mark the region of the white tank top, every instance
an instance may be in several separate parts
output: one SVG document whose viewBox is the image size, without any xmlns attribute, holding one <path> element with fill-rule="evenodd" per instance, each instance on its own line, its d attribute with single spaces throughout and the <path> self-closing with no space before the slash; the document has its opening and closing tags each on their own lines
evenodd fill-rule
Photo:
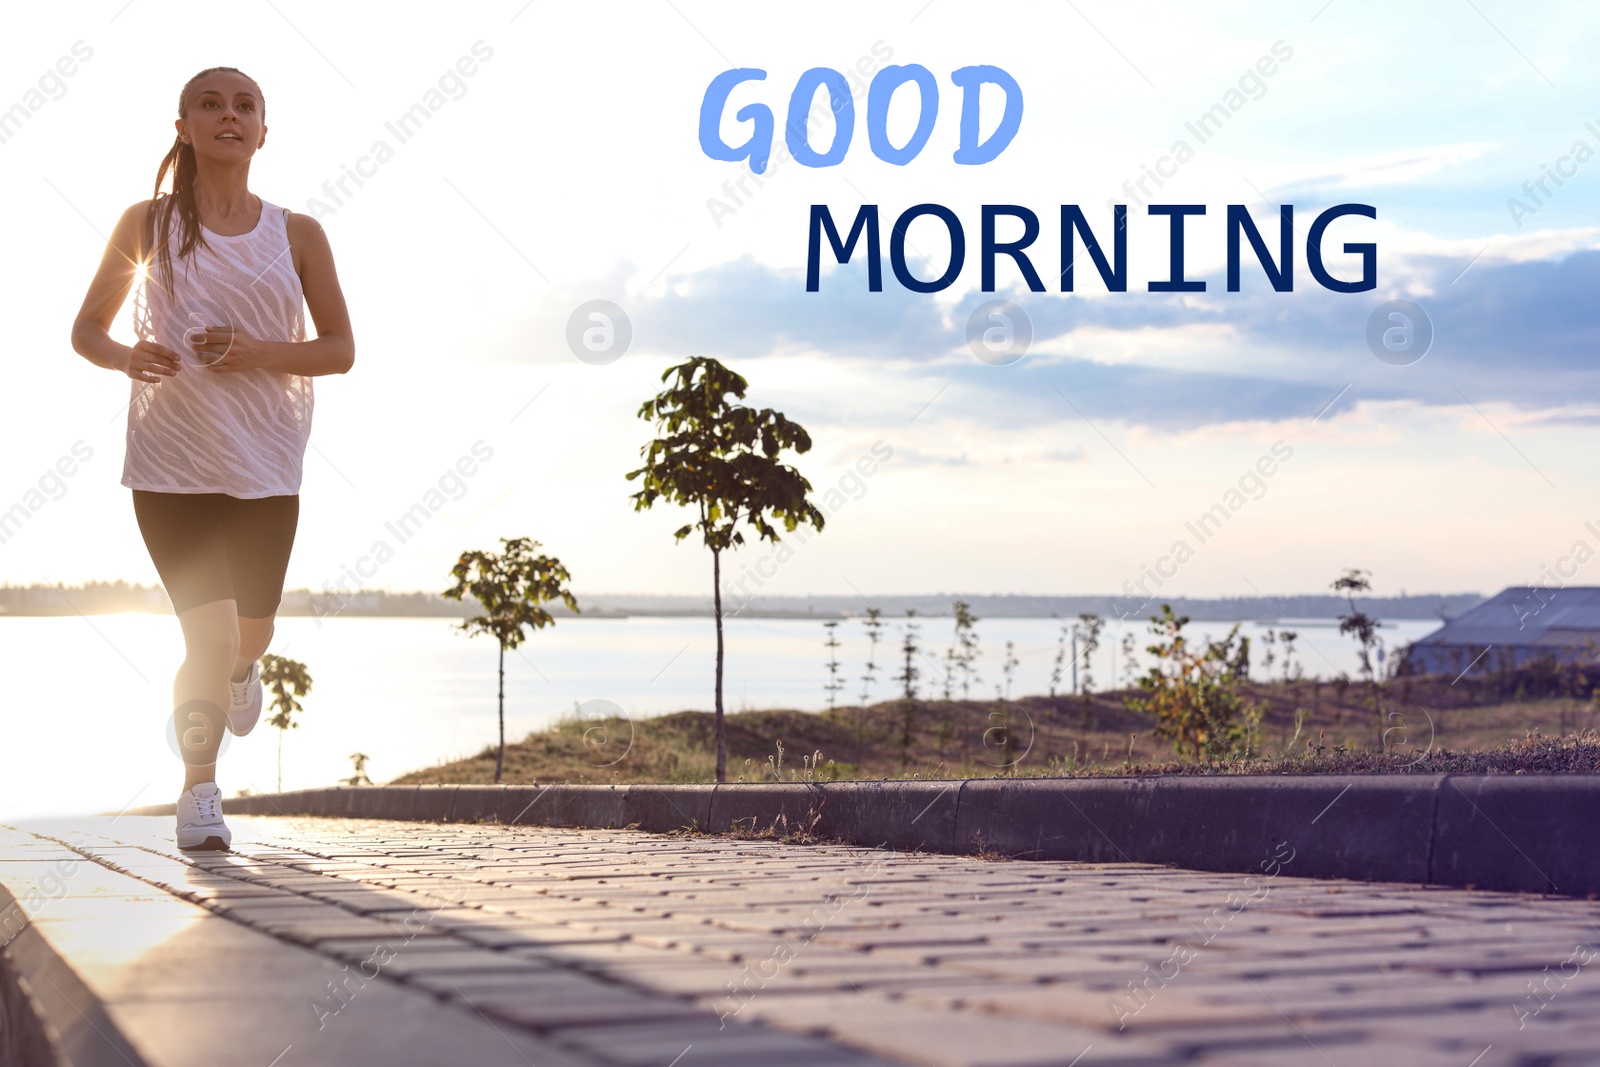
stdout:
<svg viewBox="0 0 1600 1067">
<path fill-rule="evenodd" d="M 132 382 L 122 485 L 133 489 L 175 493 L 222 493 L 246 499 L 299 493 L 313 410 L 312 378 L 260 368 L 219 373 L 201 365 L 183 334 L 193 327 L 230 324 L 259 341 L 304 342 L 304 296 L 288 244 L 287 211 L 263 200 L 255 229 L 241 235 L 219 235 L 202 226 L 204 243 L 196 246 L 192 263 L 178 254 L 176 211 L 170 225 L 173 277 L 171 293 L 163 289 L 163 273 L 153 260 L 132 305 L 136 337 L 158 343 L 183 356 L 184 364 L 177 374 L 154 383 Z"/>
</svg>

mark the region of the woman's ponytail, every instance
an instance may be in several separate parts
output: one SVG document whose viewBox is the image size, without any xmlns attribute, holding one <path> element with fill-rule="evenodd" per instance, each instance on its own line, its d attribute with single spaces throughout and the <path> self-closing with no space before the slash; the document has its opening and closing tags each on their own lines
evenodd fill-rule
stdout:
<svg viewBox="0 0 1600 1067">
<path fill-rule="evenodd" d="M 173 145 L 159 164 L 152 199 L 145 219 L 143 253 L 147 259 L 153 254 L 160 262 L 163 284 L 169 291 L 172 286 L 172 253 L 166 237 L 169 233 L 173 211 L 178 213 L 178 254 L 180 258 L 191 258 L 197 246 L 203 243 L 195 186 L 197 167 L 194 147 L 176 135 Z M 224 70 L 250 78 L 234 67 L 213 67 L 199 72 L 186 82 L 179 95 L 178 118 L 185 118 L 190 90 L 196 81 L 208 74 Z M 172 192 L 164 195 L 160 190 L 169 172 L 172 176 Z M 251 78 L 260 99 L 263 119 L 265 115 L 265 101 L 258 84 Z"/>
</svg>

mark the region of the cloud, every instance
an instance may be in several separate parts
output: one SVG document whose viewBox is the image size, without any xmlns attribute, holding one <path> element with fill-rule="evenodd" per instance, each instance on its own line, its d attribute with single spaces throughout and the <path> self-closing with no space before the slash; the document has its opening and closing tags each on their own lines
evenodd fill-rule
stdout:
<svg viewBox="0 0 1600 1067">
<path fill-rule="evenodd" d="M 1460 143 L 1410 148 L 1384 153 L 1359 156 L 1283 169 L 1271 187 L 1281 202 L 1294 202 L 1311 193 L 1416 183 L 1486 156 L 1502 146 L 1493 142 L 1474 141 Z"/>
<path fill-rule="evenodd" d="M 1533 411 L 1570 410 L 1575 397 L 1600 396 L 1600 249 L 1560 250 L 1543 259 L 1485 255 L 1476 262 L 1445 254 L 1397 255 L 1385 264 L 1380 247 L 1379 290 L 1358 294 L 1333 293 L 1314 284 L 1301 261 L 1294 293 L 1277 293 L 1247 264 L 1243 292 L 1228 293 L 1224 277 L 1210 276 L 1205 294 L 967 293 L 953 303 L 902 290 L 890 280 L 881 293 L 868 292 L 863 268 L 846 264 L 825 275 L 821 293 L 807 293 L 801 271 L 767 266 L 748 256 L 682 276 L 646 295 L 625 296 L 614 275 L 608 284 L 631 315 L 639 350 L 672 357 L 703 353 L 727 360 L 817 354 L 899 373 L 907 368 L 965 383 L 993 400 L 997 416 L 1026 424 L 1061 417 L 1064 393 L 1084 416 L 1173 429 L 1223 422 L 1310 417 L 1347 385 L 1351 393 L 1326 415 L 1335 416 L 1360 400 L 1408 400 L 1427 405 L 1498 402 Z M 1015 365 L 998 368 L 979 363 L 967 350 L 965 328 L 973 309 L 998 295 L 1016 301 L 1031 318 L 1034 338 L 1030 355 Z M 1430 316 L 1435 336 L 1432 349 L 1420 363 L 1399 368 L 1377 360 L 1365 343 L 1367 320 L 1379 305 L 1395 296 L 1413 300 Z M 1104 348 L 1107 337 L 1148 340 L 1153 333 L 1167 338 L 1164 352 L 1117 363 L 1085 358 L 1083 349 Z M 1197 365 L 1172 366 L 1193 349 Z M 1207 326 L 1204 345 L 1193 334 Z"/>
<path fill-rule="evenodd" d="M 951 334 L 927 296 L 887 285 L 881 293 L 868 292 L 865 269 L 850 264 L 840 268 L 824 293 L 806 293 L 803 272 L 766 267 L 749 256 L 693 273 L 643 308 L 639 319 L 661 350 L 679 354 L 698 352 L 723 356 L 755 356 L 809 350 L 852 356 L 889 356 L 924 360 L 949 350 Z"/>
<path fill-rule="evenodd" d="M 957 467 L 978 466 L 989 467 L 1023 463 L 1034 465 L 1045 463 L 1075 464 L 1086 462 L 1090 455 L 1083 448 L 1039 447 L 1036 441 L 1030 444 L 1025 438 L 1019 445 L 1002 440 L 992 439 L 986 442 L 937 450 L 903 445 L 896 448 L 894 460 L 897 467 Z"/>
</svg>

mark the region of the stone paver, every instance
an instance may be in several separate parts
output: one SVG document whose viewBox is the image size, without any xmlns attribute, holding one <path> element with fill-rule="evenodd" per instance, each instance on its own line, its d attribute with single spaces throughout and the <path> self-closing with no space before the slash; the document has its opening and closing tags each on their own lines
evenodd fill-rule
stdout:
<svg viewBox="0 0 1600 1067">
<path fill-rule="evenodd" d="M 1408 886 L 1183 871 L 1129 864 L 1000 862 L 842 847 L 611 831 L 303 818 L 233 817 L 236 852 L 186 857 L 172 848 L 170 818 L 125 817 L 35 823 L 0 832 L 0 884 L 25 901 L 31 923 L 149 1064 L 498 1063 L 639 1067 L 909 1063 L 941 1067 L 1145 1064 L 1406 1064 L 1475 1067 L 1600 1065 L 1600 903 Z M 44 992 L 72 1004 L 72 988 Z"/>
</svg>

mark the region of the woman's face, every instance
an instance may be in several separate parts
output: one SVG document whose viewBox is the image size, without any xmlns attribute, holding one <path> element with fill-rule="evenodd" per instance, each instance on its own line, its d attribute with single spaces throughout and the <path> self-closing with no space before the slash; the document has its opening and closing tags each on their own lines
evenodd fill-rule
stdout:
<svg viewBox="0 0 1600 1067">
<path fill-rule="evenodd" d="M 184 116 L 176 121 L 177 130 L 193 147 L 197 155 L 221 162 L 248 160 L 264 143 L 266 127 L 263 121 L 262 103 L 254 82 L 235 72 L 219 71 L 203 76 L 191 89 Z"/>
</svg>

